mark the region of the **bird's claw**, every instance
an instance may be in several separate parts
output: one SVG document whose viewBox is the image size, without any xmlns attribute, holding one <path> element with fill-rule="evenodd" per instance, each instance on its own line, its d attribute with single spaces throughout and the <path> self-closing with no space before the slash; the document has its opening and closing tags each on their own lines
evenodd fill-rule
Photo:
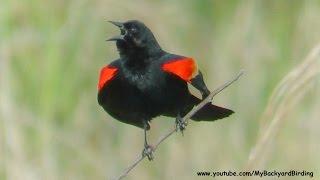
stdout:
<svg viewBox="0 0 320 180">
<path fill-rule="evenodd" d="M 142 150 L 142 155 L 143 157 L 147 156 L 148 160 L 150 161 L 154 159 L 153 151 L 154 153 L 154 147 L 150 145 L 146 144 L 148 145 L 145 145 L 143 151 Z"/>
<path fill-rule="evenodd" d="M 183 132 L 186 128 L 187 124 L 187 122 L 183 120 L 184 119 L 180 117 L 182 116 L 178 116 L 176 119 L 176 131 L 180 131 L 182 134 L 183 136 Z"/>
</svg>

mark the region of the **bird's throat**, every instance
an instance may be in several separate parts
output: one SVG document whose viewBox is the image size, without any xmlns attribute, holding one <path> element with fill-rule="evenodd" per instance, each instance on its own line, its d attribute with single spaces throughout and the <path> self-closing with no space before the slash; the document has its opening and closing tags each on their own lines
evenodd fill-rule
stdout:
<svg viewBox="0 0 320 180">
<path fill-rule="evenodd" d="M 140 47 L 136 47 L 129 44 L 125 42 L 117 42 L 117 46 L 121 59 L 125 60 L 126 62 L 127 63 L 131 65 L 142 65 L 147 64 L 151 61 L 157 59 L 162 55 L 164 54 L 164 52 L 158 44 L 152 46 Z"/>
</svg>

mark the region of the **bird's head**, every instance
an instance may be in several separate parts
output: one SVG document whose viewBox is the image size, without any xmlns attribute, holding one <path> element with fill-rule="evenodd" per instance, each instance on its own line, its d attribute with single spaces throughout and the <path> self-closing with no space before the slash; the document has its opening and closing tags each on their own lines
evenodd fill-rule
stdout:
<svg viewBox="0 0 320 180">
<path fill-rule="evenodd" d="M 122 22 L 108 21 L 120 29 L 120 35 L 115 36 L 107 40 L 110 41 L 116 41 L 118 49 L 121 55 L 121 53 L 140 53 L 144 52 L 147 53 L 159 50 L 161 50 L 161 49 L 153 34 L 149 28 L 143 23 L 137 20 L 131 20 L 124 22 Z"/>
</svg>

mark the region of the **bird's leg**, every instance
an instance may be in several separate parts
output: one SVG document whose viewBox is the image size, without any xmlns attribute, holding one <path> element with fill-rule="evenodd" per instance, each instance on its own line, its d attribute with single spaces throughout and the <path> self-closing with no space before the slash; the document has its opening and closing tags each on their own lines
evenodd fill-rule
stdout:
<svg viewBox="0 0 320 180">
<path fill-rule="evenodd" d="M 148 144 L 147 139 L 147 132 L 148 126 L 149 126 L 147 121 L 145 121 L 144 124 L 144 148 L 142 152 L 142 156 L 147 156 L 147 157 L 149 161 L 153 160 L 154 156 L 153 155 L 154 148 L 150 145 Z"/>
<path fill-rule="evenodd" d="M 176 127 L 176 131 L 180 131 L 182 134 L 183 136 L 183 132 L 186 128 L 187 124 L 187 122 L 183 120 L 182 116 L 181 118 L 181 114 L 180 111 L 177 115 L 175 123 Z"/>
</svg>

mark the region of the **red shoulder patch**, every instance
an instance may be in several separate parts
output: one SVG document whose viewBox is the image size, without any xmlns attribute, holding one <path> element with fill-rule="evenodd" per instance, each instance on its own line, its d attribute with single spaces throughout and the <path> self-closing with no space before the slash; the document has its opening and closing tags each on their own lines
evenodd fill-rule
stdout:
<svg viewBox="0 0 320 180">
<path fill-rule="evenodd" d="M 178 76 L 184 80 L 188 82 L 192 79 L 197 71 L 197 66 L 195 62 L 192 58 L 184 58 L 180 59 L 175 59 L 165 63 L 162 66 L 162 70 L 166 71 L 167 72 L 172 73 Z"/>
<path fill-rule="evenodd" d="M 106 66 L 101 69 L 100 74 L 98 85 L 98 90 L 100 91 L 106 83 L 112 79 L 118 70 L 117 68 L 108 66 Z"/>
</svg>

